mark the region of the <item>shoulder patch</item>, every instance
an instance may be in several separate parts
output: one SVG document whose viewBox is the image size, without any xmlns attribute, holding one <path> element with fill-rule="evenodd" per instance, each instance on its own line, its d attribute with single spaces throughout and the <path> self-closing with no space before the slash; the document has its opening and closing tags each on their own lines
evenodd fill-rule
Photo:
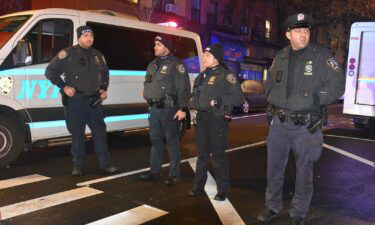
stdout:
<svg viewBox="0 0 375 225">
<path fill-rule="evenodd" d="M 58 57 L 60 60 L 66 58 L 68 54 L 66 50 L 62 50 L 58 53 Z"/>
<path fill-rule="evenodd" d="M 177 70 L 180 71 L 178 72 L 182 74 L 185 73 L 186 70 L 184 65 L 183 64 L 179 64 L 175 67 L 177 67 Z"/>
<path fill-rule="evenodd" d="M 327 63 L 329 67 L 330 67 L 337 72 L 339 71 L 339 66 L 335 58 L 331 58 L 327 60 Z"/>
<path fill-rule="evenodd" d="M 234 74 L 231 73 L 231 74 L 226 75 L 226 79 L 232 84 L 234 84 L 232 85 L 236 84 L 237 80 Z"/>
<path fill-rule="evenodd" d="M 104 56 L 102 54 L 102 59 L 105 65 L 106 64 L 107 64 Z"/>
</svg>

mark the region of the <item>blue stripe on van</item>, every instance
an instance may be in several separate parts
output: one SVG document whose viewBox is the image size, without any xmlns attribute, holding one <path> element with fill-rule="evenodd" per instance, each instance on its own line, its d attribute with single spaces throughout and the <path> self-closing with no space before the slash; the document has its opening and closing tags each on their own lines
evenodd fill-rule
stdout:
<svg viewBox="0 0 375 225">
<path fill-rule="evenodd" d="M 0 71 L 0 76 L 20 76 L 29 75 L 27 76 L 34 75 L 43 75 L 45 74 L 45 70 L 44 68 L 40 68 L 38 69 L 12 69 L 4 70 Z M 146 71 L 125 70 L 124 70 L 109 70 L 110 76 L 144 76 L 146 75 Z"/>
<path fill-rule="evenodd" d="M 143 120 L 148 119 L 149 115 L 150 114 L 137 114 L 135 115 L 115 116 L 106 117 L 105 119 L 104 119 L 106 123 L 115 122 L 127 121 L 138 120 Z M 39 122 L 29 123 L 30 128 L 37 129 L 45 128 L 60 127 L 66 126 L 65 120 L 59 120 L 55 121 L 49 121 Z"/>
</svg>

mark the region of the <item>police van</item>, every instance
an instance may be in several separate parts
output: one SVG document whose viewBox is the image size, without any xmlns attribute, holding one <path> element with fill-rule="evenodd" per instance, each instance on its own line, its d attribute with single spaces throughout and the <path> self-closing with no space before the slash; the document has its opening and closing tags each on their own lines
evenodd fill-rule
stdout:
<svg viewBox="0 0 375 225">
<path fill-rule="evenodd" d="M 375 127 L 375 46 L 375 22 L 359 22 L 353 24 L 351 28 L 349 44 L 349 48 L 346 77 L 346 87 L 345 91 L 343 113 L 352 116 L 356 128 L 368 128 Z"/>
<path fill-rule="evenodd" d="M 7 15 L 0 17 L 0 167 L 6 166 L 15 160 L 24 148 L 28 149 L 35 144 L 44 146 L 68 139 L 70 135 L 66 127 L 59 89 L 44 77 L 45 69 L 53 57 L 63 48 L 77 44 L 76 28 L 82 25 L 87 25 L 93 28 L 95 38 L 93 47 L 102 52 L 105 57 L 110 70 L 110 82 L 108 92 L 108 97 L 103 104 L 103 109 L 107 126 L 107 132 L 112 132 L 144 128 L 148 128 L 148 107 L 142 96 L 144 78 L 146 73 L 147 64 L 155 57 L 153 48 L 155 36 L 160 33 L 170 34 L 173 41 L 173 53 L 183 61 L 187 67 L 192 83 L 195 76 L 201 69 L 202 50 L 199 35 L 180 29 L 143 22 L 132 18 L 127 18 L 113 14 L 109 15 L 97 12 L 62 9 L 56 8 L 22 12 Z M 88 127 L 85 133 L 90 134 Z"/>
</svg>

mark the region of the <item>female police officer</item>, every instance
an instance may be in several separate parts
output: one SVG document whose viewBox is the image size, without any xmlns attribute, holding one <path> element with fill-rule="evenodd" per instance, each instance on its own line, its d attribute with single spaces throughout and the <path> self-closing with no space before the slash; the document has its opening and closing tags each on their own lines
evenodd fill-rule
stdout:
<svg viewBox="0 0 375 225">
<path fill-rule="evenodd" d="M 192 190 L 189 193 L 190 196 L 202 195 L 207 178 L 207 166 L 210 154 L 211 152 L 218 192 L 214 199 L 220 201 L 225 201 L 228 192 L 229 182 L 229 172 L 226 154 L 228 128 L 233 107 L 242 104 L 243 99 L 243 95 L 241 87 L 235 75 L 222 64 L 223 58 L 223 49 L 221 45 L 216 44 L 206 48 L 203 57 L 203 65 L 206 69 L 197 77 L 194 83 L 193 94 L 191 102 L 191 107 L 197 110 L 196 145 L 198 152 L 198 158 L 195 177 Z"/>
</svg>

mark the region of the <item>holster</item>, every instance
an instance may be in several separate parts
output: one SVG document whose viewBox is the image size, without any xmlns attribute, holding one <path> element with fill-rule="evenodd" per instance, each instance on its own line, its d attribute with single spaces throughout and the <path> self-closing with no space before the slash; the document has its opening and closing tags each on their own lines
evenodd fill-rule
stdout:
<svg viewBox="0 0 375 225">
<path fill-rule="evenodd" d="M 153 107 L 154 106 L 159 109 L 164 108 L 164 104 L 162 99 L 151 99 L 147 100 L 147 101 L 150 107 Z"/>
<path fill-rule="evenodd" d="M 63 88 L 61 88 L 60 91 L 62 103 L 64 106 L 68 105 L 68 100 L 69 96 L 67 96 L 63 90 Z"/>
<path fill-rule="evenodd" d="M 177 106 L 177 96 L 172 95 L 168 94 L 165 94 L 165 101 L 164 99 L 165 106 L 173 108 L 173 107 Z"/>
</svg>

